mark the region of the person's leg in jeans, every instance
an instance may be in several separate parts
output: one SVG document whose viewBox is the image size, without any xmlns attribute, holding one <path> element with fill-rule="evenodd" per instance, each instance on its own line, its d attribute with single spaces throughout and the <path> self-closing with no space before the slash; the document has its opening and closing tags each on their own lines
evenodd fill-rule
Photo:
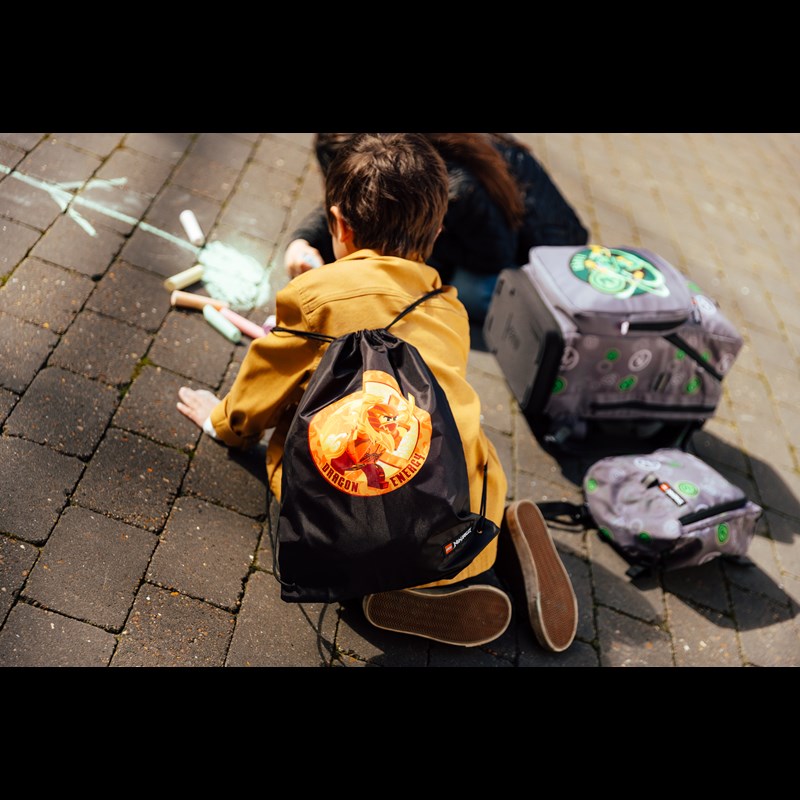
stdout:
<svg viewBox="0 0 800 800">
<path fill-rule="evenodd" d="M 486 317 L 498 277 L 498 274 L 479 274 L 460 268 L 456 268 L 453 273 L 451 283 L 458 289 L 458 298 L 465 307 L 471 322 L 482 324 Z"/>
</svg>

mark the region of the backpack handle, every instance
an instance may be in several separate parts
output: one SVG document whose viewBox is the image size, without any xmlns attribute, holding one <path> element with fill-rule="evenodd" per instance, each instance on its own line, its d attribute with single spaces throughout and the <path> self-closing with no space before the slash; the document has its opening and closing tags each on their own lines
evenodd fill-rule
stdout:
<svg viewBox="0 0 800 800">
<path fill-rule="evenodd" d="M 589 528 L 594 526 L 594 522 L 586 504 L 577 504 L 568 502 L 554 501 L 537 502 L 537 505 L 545 520 L 563 522 L 576 526 L 580 526 Z"/>
</svg>

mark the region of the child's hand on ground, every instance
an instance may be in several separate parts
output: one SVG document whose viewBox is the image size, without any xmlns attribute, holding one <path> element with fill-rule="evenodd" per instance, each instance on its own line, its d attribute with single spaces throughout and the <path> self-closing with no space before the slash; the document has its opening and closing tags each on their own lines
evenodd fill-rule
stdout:
<svg viewBox="0 0 800 800">
<path fill-rule="evenodd" d="M 321 255 L 317 249 L 313 247 L 304 239 L 296 239 L 289 243 L 286 249 L 284 257 L 284 263 L 288 276 L 292 278 L 308 270 L 322 265 L 323 261 Z"/>
<path fill-rule="evenodd" d="M 202 389 L 197 391 L 183 385 L 179 390 L 178 395 L 180 400 L 177 404 L 178 410 L 202 428 L 205 421 L 208 417 L 213 409 L 219 402 L 219 398 L 209 391 Z"/>
</svg>

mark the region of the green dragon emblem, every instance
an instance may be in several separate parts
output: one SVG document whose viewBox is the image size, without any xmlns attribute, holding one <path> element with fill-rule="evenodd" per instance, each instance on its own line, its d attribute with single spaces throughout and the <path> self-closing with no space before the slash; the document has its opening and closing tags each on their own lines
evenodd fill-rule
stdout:
<svg viewBox="0 0 800 800">
<path fill-rule="evenodd" d="M 648 293 L 663 297 L 669 296 L 669 291 L 662 273 L 654 265 L 637 255 L 623 250 L 612 249 L 596 245 L 592 245 L 574 254 L 570 261 L 570 268 L 577 277 L 587 282 L 597 291 L 623 299 L 640 294 Z"/>
</svg>

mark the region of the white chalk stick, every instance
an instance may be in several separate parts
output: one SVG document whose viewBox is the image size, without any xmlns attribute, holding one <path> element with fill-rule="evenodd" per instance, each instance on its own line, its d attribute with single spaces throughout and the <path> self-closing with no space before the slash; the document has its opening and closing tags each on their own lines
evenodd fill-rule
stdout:
<svg viewBox="0 0 800 800">
<path fill-rule="evenodd" d="M 202 279 L 203 273 L 203 266 L 198 264 L 188 269 L 174 275 L 168 278 L 164 281 L 165 288 L 171 291 L 175 290 L 179 290 L 196 282 Z"/>
<path fill-rule="evenodd" d="M 199 245 L 204 244 L 205 237 L 196 217 L 192 211 L 187 209 L 181 212 L 179 217 L 187 236 L 192 244 Z"/>
</svg>

